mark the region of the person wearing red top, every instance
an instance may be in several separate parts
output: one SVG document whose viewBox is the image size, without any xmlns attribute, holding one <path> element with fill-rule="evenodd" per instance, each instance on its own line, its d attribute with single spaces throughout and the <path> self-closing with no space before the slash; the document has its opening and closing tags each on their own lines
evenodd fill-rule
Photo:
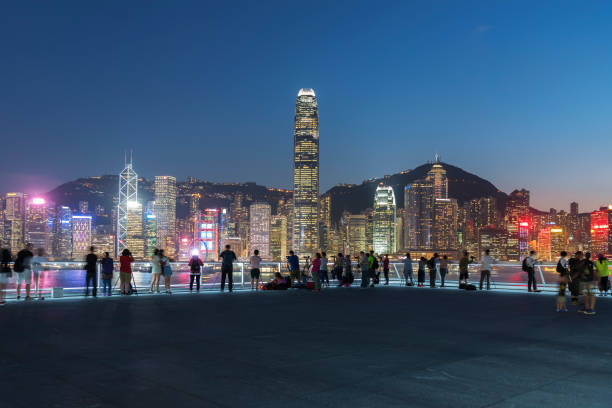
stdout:
<svg viewBox="0 0 612 408">
<path fill-rule="evenodd" d="M 320 253 L 316 253 L 316 255 L 312 262 L 312 268 L 311 270 L 314 283 L 315 287 L 314 291 L 320 291 L 321 285 L 319 271 L 320 273 L 321 261 L 321 255 Z"/>
<path fill-rule="evenodd" d="M 120 263 L 120 271 L 121 293 L 123 295 L 130 295 L 130 284 L 132 271 L 131 264 L 135 261 L 128 249 L 124 249 L 119 259 Z"/>
</svg>

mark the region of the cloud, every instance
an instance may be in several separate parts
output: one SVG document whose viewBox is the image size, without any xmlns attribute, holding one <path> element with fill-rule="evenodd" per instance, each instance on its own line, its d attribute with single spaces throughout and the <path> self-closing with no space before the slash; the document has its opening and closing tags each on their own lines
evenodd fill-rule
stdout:
<svg viewBox="0 0 612 408">
<path fill-rule="evenodd" d="M 479 25 L 475 27 L 474 31 L 477 33 L 484 33 L 491 30 L 494 27 L 490 25 Z"/>
</svg>

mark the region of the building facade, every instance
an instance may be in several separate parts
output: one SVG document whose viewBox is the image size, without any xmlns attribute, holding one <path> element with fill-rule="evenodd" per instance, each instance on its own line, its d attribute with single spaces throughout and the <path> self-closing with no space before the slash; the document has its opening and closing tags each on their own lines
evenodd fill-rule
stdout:
<svg viewBox="0 0 612 408">
<path fill-rule="evenodd" d="M 389 186 L 379 185 L 376 190 L 374 199 L 373 214 L 373 248 L 376 254 L 394 254 L 397 250 L 396 221 L 396 202 L 393 188 Z"/>
<path fill-rule="evenodd" d="M 249 212 L 249 252 L 251 255 L 255 249 L 259 250 L 259 255 L 263 258 L 270 258 L 270 235 L 271 207 L 269 203 L 254 203 L 250 205 Z"/>
<path fill-rule="evenodd" d="M 169 176 L 156 176 L 154 183 L 155 200 L 154 211 L 156 217 L 157 239 L 157 245 L 165 251 L 166 256 L 171 257 L 175 257 L 177 249 L 176 210 L 176 201 L 177 193 L 176 178 Z"/>
</svg>

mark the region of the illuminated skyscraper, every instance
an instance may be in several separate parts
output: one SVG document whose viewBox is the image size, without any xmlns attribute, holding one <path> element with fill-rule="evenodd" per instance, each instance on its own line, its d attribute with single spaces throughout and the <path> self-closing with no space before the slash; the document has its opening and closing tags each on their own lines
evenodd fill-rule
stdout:
<svg viewBox="0 0 612 408">
<path fill-rule="evenodd" d="M 329 235 L 331 228 L 331 195 L 325 194 L 320 197 L 319 204 L 319 245 L 321 250 L 326 251 L 330 250 Z"/>
<path fill-rule="evenodd" d="M 177 193 L 176 178 L 169 176 L 156 176 L 154 185 L 155 191 L 155 211 L 157 227 L 157 244 L 160 248 L 164 249 L 167 256 L 174 257 L 176 252 L 177 246 L 176 237 L 177 233 L 176 228 L 176 197 Z"/>
<path fill-rule="evenodd" d="M 51 233 L 49 220 L 50 216 L 49 211 L 49 206 L 44 198 L 36 197 L 31 199 L 27 200 L 26 204 L 25 225 L 25 240 L 33 245 L 34 249 L 42 248 L 48 255 L 51 248 Z"/>
<path fill-rule="evenodd" d="M 266 203 L 254 203 L 250 205 L 249 214 L 250 214 L 249 229 L 249 252 L 252 254 L 255 249 L 259 250 L 259 253 L 262 258 L 270 258 L 270 232 L 271 210 L 270 204 Z"/>
<path fill-rule="evenodd" d="M 299 91 L 296 102 L 294 126 L 294 140 L 293 225 L 293 237 L 292 242 L 293 248 L 298 254 L 311 255 L 319 249 L 318 238 L 319 159 L 319 130 L 318 107 L 314 90 L 304 88 Z"/>
<path fill-rule="evenodd" d="M 194 233 L 194 240 L 193 247 L 199 251 L 203 260 L 216 260 L 220 252 L 219 249 L 219 209 L 206 209 L 201 211 L 200 211 L 196 218 Z"/>
<path fill-rule="evenodd" d="M 72 254 L 71 258 L 74 260 L 84 260 L 86 256 L 89 252 L 89 248 L 92 244 L 92 217 L 87 215 L 74 215 L 72 218 Z"/>
<path fill-rule="evenodd" d="M 58 207 L 56 219 L 54 226 L 54 237 L 53 254 L 56 259 L 70 259 L 72 252 L 72 212 L 70 208 L 65 206 Z"/>
<path fill-rule="evenodd" d="M 424 251 L 433 249 L 433 225 L 434 211 L 433 207 L 434 203 L 434 186 L 432 180 L 416 180 L 405 188 L 405 208 L 404 241 L 407 249 L 418 250 Z"/>
<path fill-rule="evenodd" d="M 447 178 L 446 171 L 440 163 L 438 155 L 436 154 L 435 162 L 430 170 L 427 174 L 427 179 L 431 181 L 433 185 L 434 195 L 434 199 L 444 199 L 448 198 L 448 182 Z"/>
<path fill-rule="evenodd" d="M 130 202 L 128 206 L 127 229 L 127 235 L 125 241 L 126 246 L 130 251 L 136 260 L 144 260 L 145 244 L 145 239 L 143 229 L 143 208 L 141 203 L 136 201 L 137 202 Z"/>
<path fill-rule="evenodd" d="M 15 253 L 23 248 L 24 242 L 25 203 L 24 193 L 18 193 L 12 192 L 6 194 L 5 201 L 4 224 L 4 236 L 10 250 Z"/>
<path fill-rule="evenodd" d="M 591 238 L 590 243 L 590 249 L 595 258 L 599 254 L 609 255 L 609 240 L 610 224 L 609 215 L 610 211 L 608 207 L 601 207 L 600 209 L 592 212 L 590 216 L 591 221 L 590 226 L 590 234 Z"/>
<path fill-rule="evenodd" d="M 504 219 L 506 224 L 506 228 L 508 232 L 507 249 L 507 255 L 509 260 L 521 260 L 528 255 L 528 239 L 530 223 L 529 216 L 530 216 L 529 207 L 530 195 L 529 191 L 523 189 L 521 190 L 514 190 L 508 197 L 506 205 L 506 210 Z"/>
<path fill-rule="evenodd" d="M 396 245 L 397 241 L 396 232 L 396 203 L 393 188 L 389 186 L 379 185 L 376 190 L 374 199 L 373 214 L 373 248 L 376 254 L 393 254 L 397 250 Z"/>
<path fill-rule="evenodd" d="M 273 260 L 284 260 L 287 255 L 287 217 L 283 215 L 276 215 L 271 217 L 270 230 L 270 255 Z"/>
<path fill-rule="evenodd" d="M 133 205 L 138 202 L 138 177 L 132 166 L 132 159 L 130 155 L 130 162 L 128 163 L 126 158 L 125 168 L 119 175 L 119 196 L 117 210 L 117 222 L 116 237 L 117 241 L 116 248 L 116 256 L 119 256 L 123 250 L 127 248 L 128 226 L 128 216 L 130 205 Z"/>
<path fill-rule="evenodd" d="M 539 230 L 537 240 L 537 246 L 538 258 L 545 261 L 555 261 L 559 256 L 560 251 L 567 249 L 567 241 L 565 237 L 564 230 L 556 225 L 552 225 Z"/>
<path fill-rule="evenodd" d="M 345 254 L 354 255 L 358 254 L 361 251 L 365 251 L 369 250 L 366 239 L 367 219 L 367 214 L 352 214 L 345 212 L 342 216 L 340 224 L 341 224 L 341 230 L 342 250 Z"/>
<path fill-rule="evenodd" d="M 458 227 L 458 205 L 456 199 L 442 198 L 436 198 L 434 201 L 434 212 L 433 237 L 433 247 L 437 250 L 450 250 L 452 251 L 457 249 L 458 235 L 457 231 Z"/>
<path fill-rule="evenodd" d="M 150 201 L 147 205 L 145 212 L 144 223 L 145 247 L 145 257 L 148 258 L 152 256 L 153 250 L 157 248 L 157 229 L 156 216 L 154 212 L 154 202 Z"/>
</svg>

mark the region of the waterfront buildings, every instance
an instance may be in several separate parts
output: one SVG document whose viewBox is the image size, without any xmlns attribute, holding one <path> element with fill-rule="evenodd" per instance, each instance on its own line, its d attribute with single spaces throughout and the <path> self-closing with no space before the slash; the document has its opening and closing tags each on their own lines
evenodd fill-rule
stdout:
<svg viewBox="0 0 612 408">
<path fill-rule="evenodd" d="M 166 256 L 171 258 L 175 257 L 177 248 L 176 211 L 176 203 L 177 193 L 176 178 L 169 176 L 156 176 L 154 183 L 155 200 L 154 211 L 156 217 L 157 239 L 157 245 L 165 251 Z"/>
<path fill-rule="evenodd" d="M 89 251 L 89 249 L 92 244 L 92 216 L 88 215 L 72 215 L 72 253 L 71 258 L 74 260 L 84 260 Z"/>
<path fill-rule="evenodd" d="M 396 222 L 396 206 L 395 195 L 392 187 L 383 185 L 379 185 L 376 190 L 374 199 L 373 214 L 372 220 L 373 238 L 373 248 L 376 254 L 391 254 L 395 253 L 397 249 Z"/>
<path fill-rule="evenodd" d="M 127 242 L 129 232 L 128 229 L 128 215 L 131 206 L 138 202 L 138 177 L 132 166 L 132 161 L 130 156 L 130 161 L 125 163 L 125 167 L 119 175 L 119 192 L 117 209 L 116 246 L 116 258 L 126 248 L 130 249 Z"/>
<path fill-rule="evenodd" d="M 249 212 L 250 216 L 249 220 L 249 253 L 252 254 L 255 249 L 259 250 L 259 253 L 262 258 L 270 258 L 270 235 L 271 207 L 269 203 L 254 203 L 250 205 Z"/>
</svg>

